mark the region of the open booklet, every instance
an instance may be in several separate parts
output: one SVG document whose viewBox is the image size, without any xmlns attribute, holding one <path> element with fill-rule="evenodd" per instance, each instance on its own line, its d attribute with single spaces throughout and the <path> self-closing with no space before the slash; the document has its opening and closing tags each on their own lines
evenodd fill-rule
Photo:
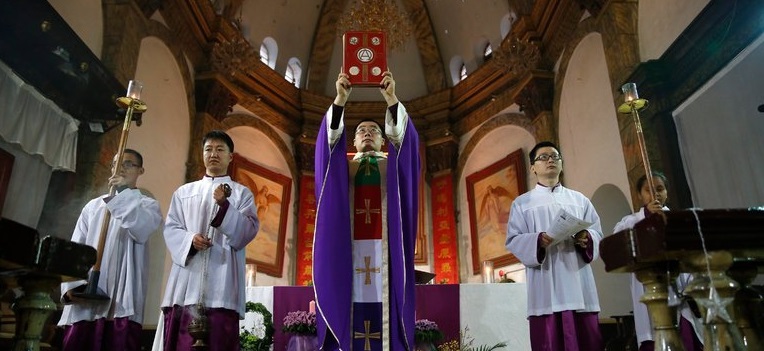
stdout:
<svg viewBox="0 0 764 351">
<path fill-rule="evenodd" d="M 579 232 L 590 227 L 592 223 L 580 219 L 568 212 L 561 207 L 554 219 L 551 227 L 546 232 L 547 235 L 551 237 L 553 241 L 550 245 L 554 245 L 564 240 L 573 236 Z"/>
</svg>

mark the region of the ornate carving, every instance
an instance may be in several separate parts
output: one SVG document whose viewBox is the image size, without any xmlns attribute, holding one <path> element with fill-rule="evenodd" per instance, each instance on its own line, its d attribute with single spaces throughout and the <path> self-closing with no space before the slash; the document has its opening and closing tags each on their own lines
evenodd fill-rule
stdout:
<svg viewBox="0 0 764 351">
<path fill-rule="evenodd" d="M 195 90 L 196 100 L 196 108 L 198 112 L 205 112 L 212 116 L 216 121 L 222 121 L 232 109 L 232 108 L 239 100 L 235 93 L 231 84 L 226 79 L 218 75 L 199 78 L 198 77 Z"/>
<path fill-rule="evenodd" d="M 520 110 L 525 112 L 527 116 L 534 118 L 540 113 L 544 111 L 551 111 L 553 107 L 554 91 L 554 83 L 553 78 L 546 77 L 542 77 L 534 75 L 525 85 L 516 97 L 515 102 L 520 106 Z"/>
<path fill-rule="evenodd" d="M 428 174 L 436 174 L 443 171 L 453 169 L 456 165 L 458 150 L 458 143 L 455 137 L 450 133 L 444 138 L 439 140 L 435 140 L 427 145 L 426 150 L 426 163 Z"/>
</svg>

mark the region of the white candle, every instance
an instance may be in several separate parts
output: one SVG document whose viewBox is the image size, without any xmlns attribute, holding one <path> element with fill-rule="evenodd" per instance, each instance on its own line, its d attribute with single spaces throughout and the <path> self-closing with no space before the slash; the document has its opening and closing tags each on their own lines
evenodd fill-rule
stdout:
<svg viewBox="0 0 764 351">
<path fill-rule="evenodd" d="M 309 312 L 311 313 L 315 313 L 315 308 L 316 304 L 314 300 L 311 300 L 309 304 Z"/>
<path fill-rule="evenodd" d="M 637 91 L 637 87 L 635 83 L 625 83 L 621 88 L 622 91 L 624 95 L 625 102 L 631 102 L 639 99 L 638 93 Z"/>
<path fill-rule="evenodd" d="M 248 287 L 254 287 L 255 285 L 256 273 L 256 265 L 254 264 L 246 264 L 246 269 L 245 275 L 246 279 L 245 286 Z"/>
<path fill-rule="evenodd" d="M 493 283 L 494 281 L 494 271 L 493 262 L 489 260 L 485 260 L 487 261 L 483 261 L 483 269 L 482 274 L 483 282 L 486 283 Z"/>
<path fill-rule="evenodd" d="M 130 80 L 129 82 L 127 91 L 126 96 L 132 99 L 140 99 L 142 88 L 143 90 L 143 85 L 140 81 L 134 80 Z"/>
</svg>

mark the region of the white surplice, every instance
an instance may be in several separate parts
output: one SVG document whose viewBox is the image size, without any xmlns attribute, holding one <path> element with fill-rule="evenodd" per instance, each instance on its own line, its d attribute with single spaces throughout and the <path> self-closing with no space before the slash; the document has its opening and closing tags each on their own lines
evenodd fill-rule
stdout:
<svg viewBox="0 0 764 351">
<path fill-rule="evenodd" d="M 198 303 L 204 289 L 204 305 L 208 308 L 223 308 L 235 311 L 243 318 L 245 305 L 245 248 L 254 238 L 259 228 L 259 222 L 252 192 L 244 186 L 231 180 L 227 175 L 222 177 L 209 177 L 181 186 L 173 195 L 164 229 L 164 237 L 172 259 L 172 265 L 161 307 L 165 307 L 194 305 Z M 223 183 L 227 183 L 232 191 L 228 200 L 230 204 L 221 225 L 217 228 L 210 228 L 210 224 L 218 207 L 213 198 L 214 189 Z M 213 246 L 207 250 L 191 254 L 192 240 L 196 233 L 206 234 L 209 230 L 213 232 Z M 201 287 L 205 254 L 209 255 L 205 286 Z"/>
<path fill-rule="evenodd" d="M 110 211 L 111 217 L 105 243 L 98 285 L 112 300 L 105 302 L 91 302 L 66 305 L 58 325 L 69 325 L 81 321 L 91 321 L 102 318 L 121 318 L 125 317 L 142 325 L 146 291 L 148 284 L 146 270 L 148 265 L 147 242 L 151 234 L 155 232 L 161 224 L 162 215 L 157 201 L 143 194 L 137 189 L 125 189 L 113 197 L 107 204 L 104 200 L 108 195 L 103 195 L 88 202 L 81 212 L 71 239 L 74 242 L 88 245 L 97 248 L 102 224 L 106 209 Z M 86 284 L 86 280 L 61 283 L 61 298 L 67 291 Z"/>
<path fill-rule="evenodd" d="M 593 273 L 590 264 L 585 262 L 575 248 L 573 239 L 564 240 L 558 244 L 546 248 L 546 253 L 541 262 L 537 259 L 539 233 L 545 232 L 550 226 L 561 207 L 578 218 L 594 224 L 587 229 L 591 236 L 593 248 L 593 260 L 598 258 L 598 250 L 602 235 L 599 217 L 589 199 L 579 192 L 558 185 L 552 188 L 537 184 L 534 189 L 517 197 L 512 204 L 507 230 L 506 248 L 518 258 L 526 267 L 528 294 L 528 316 L 548 315 L 559 311 L 599 312 L 600 308 Z"/>
</svg>

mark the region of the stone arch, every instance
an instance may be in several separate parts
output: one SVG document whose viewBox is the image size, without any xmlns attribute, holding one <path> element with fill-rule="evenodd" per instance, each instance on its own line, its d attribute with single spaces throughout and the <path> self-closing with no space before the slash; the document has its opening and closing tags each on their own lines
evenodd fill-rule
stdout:
<svg viewBox="0 0 764 351">
<path fill-rule="evenodd" d="M 273 127 L 272 127 L 265 122 L 251 115 L 240 113 L 235 113 L 227 116 L 221 123 L 221 129 L 228 130 L 235 127 L 244 126 L 251 127 L 261 132 L 267 136 L 271 142 L 273 142 L 288 165 L 289 171 L 293 175 L 292 179 L 295 184 L 298 179 L 299 173 L 294 157 L 288 146 Z"/>
<path fill-rule="evenodd" d="M 495 129 L 504 126 L 511 125 L 519 127 L 525 130 L 532 135 L 535 135 L 532 121 L 525 115 L 521 113 L 504 113 L 496 116 L 480 126 L 475 132 L 459 154 L 456 170 L 456 175 L 454 179 L 460 179 L 465 165 L 471 154 L 475 149 L 478 143 L 489 133 Z"/>
</svg>

